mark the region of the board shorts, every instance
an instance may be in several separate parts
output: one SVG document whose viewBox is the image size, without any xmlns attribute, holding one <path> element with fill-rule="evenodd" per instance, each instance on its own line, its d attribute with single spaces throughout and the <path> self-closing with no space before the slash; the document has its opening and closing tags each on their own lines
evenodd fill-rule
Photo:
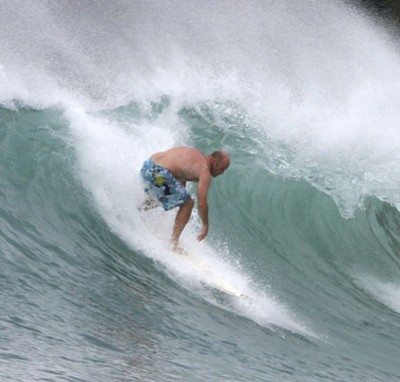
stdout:
<svg viewBox="0 0 400 382">
<path fill-rule="evenodd" d="M 144 163 L 140 172 L 145 182 L 145 192 L 151 196 L 156 197 L 162 204 L 165 211 L 185 204 L 191 197 L 189 193 L 182 183 L 166 168 L 158 165 L 151 160 L 153 159 L 147 159 Z"/>
</svg>

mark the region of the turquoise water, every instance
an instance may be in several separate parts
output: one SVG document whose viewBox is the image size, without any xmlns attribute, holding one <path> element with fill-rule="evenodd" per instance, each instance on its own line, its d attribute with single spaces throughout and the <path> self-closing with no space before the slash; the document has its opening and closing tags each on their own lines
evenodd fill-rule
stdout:
<svg viewBox="0 0 400 382">
<path fill-rule="evenodd" d="M 0 9 L 0 77 L 0 304 L 0 378 L 9 381 L 399 381 L 400 295 L 399 129 L 399 52 L 388 31 L 359 10 L 339 2 L 309 1 L 299 6 L 291 2 L 170 2 L 120 2 L 106 3 L 4 1 Z M 182 244 L 201 259 L 206 272 L 233 285 L 250 298 L 235 299 L 209 287 L 203 271 L 169 252 L 167 244 L 175 214 L 157 209 L 142 214 L 137 210 L 144 198 L 138 172 L 143 161 L 153 152 L 179 144 L 192 145 L 209 152 L 221 147 L 230 152 L 232 161 L 229 171 L 214 180 L 209 195 L 211 232 L 204 243 L 195 241 L 201 224 L 196 212 L 183 235 Z"/>
</svg>

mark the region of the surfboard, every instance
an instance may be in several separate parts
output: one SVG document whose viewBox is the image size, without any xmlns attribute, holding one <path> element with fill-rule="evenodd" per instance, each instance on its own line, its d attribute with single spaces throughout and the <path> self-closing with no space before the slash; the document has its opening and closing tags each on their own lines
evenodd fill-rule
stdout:
<svg viewBox="0 0 400 382">
<path fill-rule="evenodd" d="M 206 284 L 218 290 L 219 291 L 236 298 L 248 298 L 248 296 L 247 296 L 242 293 L 237 289 L 228 283 L 224 280 L 215 278 L 209 278 L 209 276 L 206 280 Z"/>
<path fill-rule="evenodd" d="M 186 252 L 186 254 L 176 254 L 181 256 L 194 267 L 195 267 L 197 272 L 198 272 L 202 282 L 207 287 L 212 288 L 227 295 L 231 297 L 242 299 L 248 299 L 249 297 L 243 293 L 237 288 L 233 285 L 227 280 L 219 277 L 215 274 L 198 257 Z"/>
</svg>

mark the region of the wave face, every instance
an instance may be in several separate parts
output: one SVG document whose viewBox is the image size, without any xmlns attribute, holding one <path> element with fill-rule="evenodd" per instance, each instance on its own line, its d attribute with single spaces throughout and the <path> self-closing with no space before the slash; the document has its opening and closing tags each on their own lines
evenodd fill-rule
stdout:
<svg viewBox="0 0 400 382">
<path fill-rule="evenodd" d="M 0 3 L 0 208 L 1 379 L 13 381 L 55 380 L 82 381 L 399 381 L 400 297 L 399 127 L 400 55 L 395 40 L 383 26 L 348 3 L 309 0 L 305 3 L 266 1 L 169 2 L 127 1 L 68 2 L 7 0 Z M 231 168 L 213 182 L 209 197 L 211 230 L 205 243 L 196 242 L 200 219 L 195 212 L 181 239 L 184 247 L 201 258 L 203 271 L 169 252 L 167 243 L 176 211 L 138 211 L 144 196 L 138 170 L 151 153 L 181 144 L 195 146 L 208 153 L 223 147 L 232 155 Z M 249 298 L 235 299 L 209 287 L 204 270 L 240 289 Z"/>
</svg>

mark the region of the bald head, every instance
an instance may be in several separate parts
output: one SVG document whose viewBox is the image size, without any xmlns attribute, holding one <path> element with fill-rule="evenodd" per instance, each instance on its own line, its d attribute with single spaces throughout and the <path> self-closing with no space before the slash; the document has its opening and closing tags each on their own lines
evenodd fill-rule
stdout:
<svg viewBox="0 0 400 382">
<path fill-rule="evenodd" d="M 210 170 L 213 177 L 223 174 L 225 170 L 229 167 L 230 163 L 230 158 L 228 153 L 224 151 L 220 150 L 222 151 L 216 151 L 214 152 L 210 155 L 212 160 L 211 163 Z"/>
</svg>

